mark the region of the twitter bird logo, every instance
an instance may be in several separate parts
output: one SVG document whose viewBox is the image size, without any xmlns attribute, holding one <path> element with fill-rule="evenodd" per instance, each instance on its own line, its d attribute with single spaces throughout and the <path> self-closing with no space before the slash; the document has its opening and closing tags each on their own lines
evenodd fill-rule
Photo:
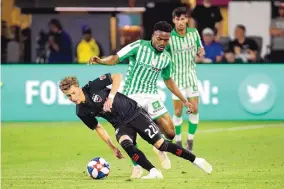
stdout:
<svg viewBox="0 0 284 189">
<path fill-rule="evenodd" d="M 250 113 L 256 115 L 262 115 L 267 113 L 272 109 L 275 104 L 276 94 L 277 94 L 275 86 L 273 81 L 268 75 L 264 74 L 249 74 L 241 83 L 238 92 L 240 101 L 245 110 Z"/>
<path fill-rule="evenodd" d="M 260 83 L 256 88 L 250 85 L 247 86 L 247 90 L 249 98 L 250 103 L 255 104 L 260 102 L 264 100 L 266 97 L 268 93 L 269 89 L 269 85 L 265 83 Z"/>
</svg>

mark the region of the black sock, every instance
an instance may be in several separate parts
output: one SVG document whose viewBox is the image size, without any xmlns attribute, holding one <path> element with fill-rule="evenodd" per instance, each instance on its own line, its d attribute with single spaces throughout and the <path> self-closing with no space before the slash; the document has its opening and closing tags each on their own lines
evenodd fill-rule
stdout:
<svg viewBox="0 0 284 189">
<path fill-rule="evenodd" d="M 136 148 L 133 143 L 129 140 L 125 140 L 121 142 L 121 145 L 123 149 L 124 149 L 132 160 L 145 169 L 149 171 L 154 167 L 151 162 L 147 159 L 143 152 Z"/>
<path fill-rule="evenodd" d="M 166 151 L 171 153 L 179 157 L 183 157 L 181 158 L 188 160 L 192 162 L 195 160 L 196 156 L 189 151 L 173 143 L 171 143 L 164 141 L 164 143 L 160 146 L 159 150 L 162 151 Z"/>
</svg>

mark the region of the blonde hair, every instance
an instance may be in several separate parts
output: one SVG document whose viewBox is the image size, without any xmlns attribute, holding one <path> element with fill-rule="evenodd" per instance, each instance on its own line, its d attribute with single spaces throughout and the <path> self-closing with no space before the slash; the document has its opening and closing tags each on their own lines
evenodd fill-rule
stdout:
<svg viewBox="0 0 284 189">
<path fill-rule="evenodd" d="M 64 91 L 69 90 L 72 85 L 77 86 L 75 87 L 79 87 L 79 83 L 77 78 L 74 76 L 66 76 L 68 77 L 64 77 L 61 81 L 59 85 L 59 89 L 60 87 L 61 91 Z"/>
</svg>

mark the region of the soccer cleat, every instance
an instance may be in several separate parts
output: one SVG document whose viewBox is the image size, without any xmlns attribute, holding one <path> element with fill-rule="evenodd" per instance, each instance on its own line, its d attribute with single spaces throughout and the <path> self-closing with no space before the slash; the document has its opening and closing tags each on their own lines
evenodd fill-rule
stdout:
<svg viewBox="0 0 284 189">
<path fill-rule="evenodd" d="M 197 158 L 197 156 L 193 163 L 201 169 L 206 173 L 208 174 L 212 174 L 211 173 L 213 169 L 211 165 L 204 159 L 202 158 Z"/>
<path fill-rule="evenodd" d="M 192 152 L 193 146 L 193 140 L 187 140 L 186 147 L 186 148 L 188 151 Z"/>
<path fill-rule="evenodd" d="M 171 168 L 171 162 L 166 153 L 167 152 L 164 152 L 160 151 L 153 146 L 153 149 L 154 151 L 157 155 L 160 161 L 163 168 L 167 170 Z"/>
<path fill-rule="evenodd" d="M 141 178 L 143 174 L 143 170 L 141 166 L 137 165 L 133 167 L 133 170 L 131 176 L 129 177 L 133 179 L 137 178 Z"/>
<path fill-rule="evenodd" d="M 163 176 L 161 172 L 155 168 L 152 168 L 149 173 L 148 175 L 141 177 L 141 179 L 163 179 Z"/>
<path fill-rule="evenodd" d="M 181 147 L 182 147 L 182 142 L 180 141 L 176 141 L 176 144 Z"/>
</svg>

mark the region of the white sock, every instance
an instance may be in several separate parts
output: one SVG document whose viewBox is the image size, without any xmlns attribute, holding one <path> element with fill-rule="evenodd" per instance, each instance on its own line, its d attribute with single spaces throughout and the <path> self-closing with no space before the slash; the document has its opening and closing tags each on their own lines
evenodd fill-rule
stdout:
<svg viewBox="0 0 284 189">
<path fill-rule="evenodd" d="M 197 156 L 193 162 L 193 163 L 197 165 L 197 164 L 199 160 L 199 158 Z"/>
<path fill-rule="evenodd" d="M 158 168 L 157 170 L 154 166 L 154 168 L 150 169 L 150 172 L 158 172 Z"/>
<path fill-rule="evenodd" d="M 175 137 L 175 141 L 181 141 L 181 134 L 177 135 Z"/>
<path fill-rule="evenodd" d="M 193 140 L 194 139 L 194 135 L 192 134 L 188 134 L 188 140 Z"/>
</svg>

